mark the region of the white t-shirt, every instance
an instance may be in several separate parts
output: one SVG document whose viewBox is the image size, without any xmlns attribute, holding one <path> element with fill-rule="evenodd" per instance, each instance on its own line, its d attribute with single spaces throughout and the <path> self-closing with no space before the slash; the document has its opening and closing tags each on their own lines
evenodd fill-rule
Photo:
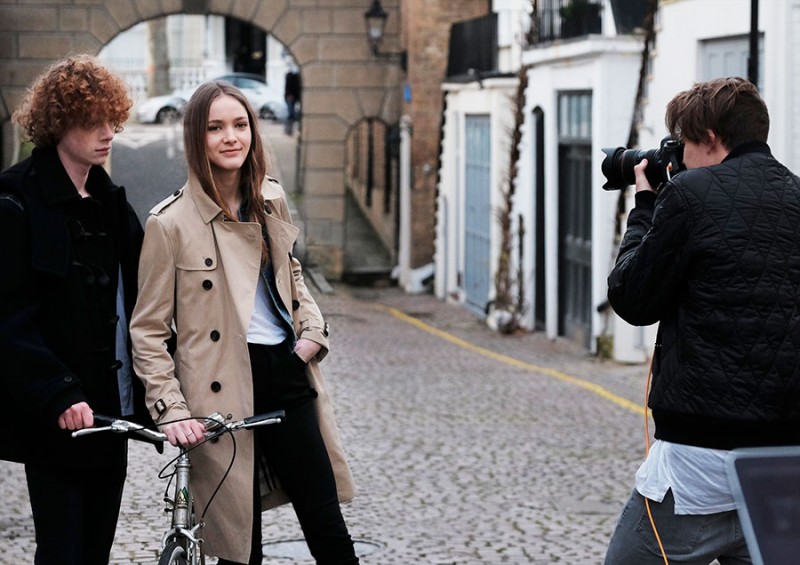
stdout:
<svg viewBox="0 0 800 565">
<path fill-rule="evenodd" d="M 266 345 L 275 345 L 283 342 L 287 338 L 287 333 L 282 325 L 278 316 L 269 298 L 267 286 L 263 276 L 259 274 L 253 311 L 247 333 L 247 342 Z"/>
<path fill-rule="evenodd" d="M 675 503 L 675 515 L 703 515 L 734 510 L 736 506 L 726 475 L 726 461 L 729 451 L 678 444 L 659 440 L 655 440 L 650 449 L 647 458 L 637 471 L 635 481 L 636 489 L 641 495 L 654 501 L 661 502 L 669 489 L 672 490 Z"/>
</svg>

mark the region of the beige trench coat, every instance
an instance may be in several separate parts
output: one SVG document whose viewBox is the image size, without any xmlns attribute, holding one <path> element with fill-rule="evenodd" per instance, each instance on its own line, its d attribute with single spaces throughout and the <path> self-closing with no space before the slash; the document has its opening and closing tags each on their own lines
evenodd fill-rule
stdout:
<svg viewBox="0 0 800 565">
<path fill-rule="evenodd" d="M 146 402 L 155 422 L 163 423 L 191 416 L 205 416 L 217 411 L 236 420 L 253 414 L 251 369 L 246 339 L 260 269 L 261 231 L 258 223 L 225 221 L 220 208 L 205 194 L 196 179 L 190 178 L 185 186 L 150 211 L 140 263 L 139 298 L 130 323 L 135 371 L 146 384 Z M 300 229 L 292 224 L 284 191 L 276 181 L 267 178 L 262 188 L 267 214 L 268 241 L 279 295 L 293 319 L 295 335 L 318 342 L 323 348 L 309 364 L 308 379 L 318 394 L 316 405 L 322 433 L 333 465 L 340 501 L 348 501 L 355 495 L 352 479 L 339 438 L 330 401 L 318 363 L 328 351 L 327 327 L 305 284 L 300 263 L 290 255 Z M 201 533 L 205 552 L 239 562 L 248 561 L 251 544 L 254 453 L 252 431 L 235 433 L 236 457 L 233 467 L 205 516 L 206 527 Z M 225 472 L 232 456 L 232 443 L 229 436 L 191 451 L 191 486 L 199 516 Z M 262 493 L 262 509 L 268 509 L 289 501 L 282 490 Z M 177 349 L 173 359 L 164 346 L 174 326 L 177 334 Z"/>
</svg>

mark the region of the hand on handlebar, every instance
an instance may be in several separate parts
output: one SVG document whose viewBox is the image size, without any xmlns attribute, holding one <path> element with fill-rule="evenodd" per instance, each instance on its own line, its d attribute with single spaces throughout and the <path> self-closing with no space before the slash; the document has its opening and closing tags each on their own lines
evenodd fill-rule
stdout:
<svg viewBox="0 0 800 565">
<path fill-rule="evenodd" d="M 206 430 L 204 424 L 194 419 L 165 424 L 161 429 L 166 436 L 171 445 L 187 448 L 192 447 L 200 443 L 205 439 L 204 435 Z"/>
<path fill-rule="evenodd" d="M 73 431 L 85 428 L 89 428 L 94 426 L 94 422 L 93 411 L 86 402 L 80 402 L 73 405 L 62 413 L 58 419 L 58 425 L 60 429 Z"/>
</svg>

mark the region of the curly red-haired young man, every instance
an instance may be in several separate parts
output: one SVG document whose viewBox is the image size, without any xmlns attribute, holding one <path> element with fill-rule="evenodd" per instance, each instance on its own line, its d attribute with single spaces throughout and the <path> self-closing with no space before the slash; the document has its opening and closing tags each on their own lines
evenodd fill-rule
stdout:
<svg viewBox="0 0 800 565">
<path fill-rule="evenodd" d="M 0 442 L 0 458 L 24 463 L 36 533 L 36 565 L 107 565 L 114 536 L 126 473 L 127 451 L 126 440 L 113 436 L 72 439 L 71 431 L 94 425 L 95 414 L 147 418 L 140 383 L 131 370 L 128 325 L 137 294 L 136 276 L 143 229 L 126 199 L 124 188 L 114 185 L 102 165 L 108 160 L 113 138 L 126 121 L 132 104 L 123 81 L 88 56 L 74 56 L 54 64 L 35 80 L 12 118 L 35 145 L 30 157 L 0 173 L 0 357 L 3 361 L 0 389 L 12 421 L 25 423 Z"/>
</svg>

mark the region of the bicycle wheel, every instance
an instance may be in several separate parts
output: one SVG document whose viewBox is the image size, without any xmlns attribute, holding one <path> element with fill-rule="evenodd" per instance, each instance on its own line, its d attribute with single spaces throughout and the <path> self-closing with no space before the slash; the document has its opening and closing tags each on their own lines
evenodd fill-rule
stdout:
<svg viewBox="0 0 800 565">
<path fill-rule="evenodd" d="M 177 541 L 171 541 L 165 548 L 161 554 L 157 565 L 188 565 L 186 549 Z"/>
</svg>

